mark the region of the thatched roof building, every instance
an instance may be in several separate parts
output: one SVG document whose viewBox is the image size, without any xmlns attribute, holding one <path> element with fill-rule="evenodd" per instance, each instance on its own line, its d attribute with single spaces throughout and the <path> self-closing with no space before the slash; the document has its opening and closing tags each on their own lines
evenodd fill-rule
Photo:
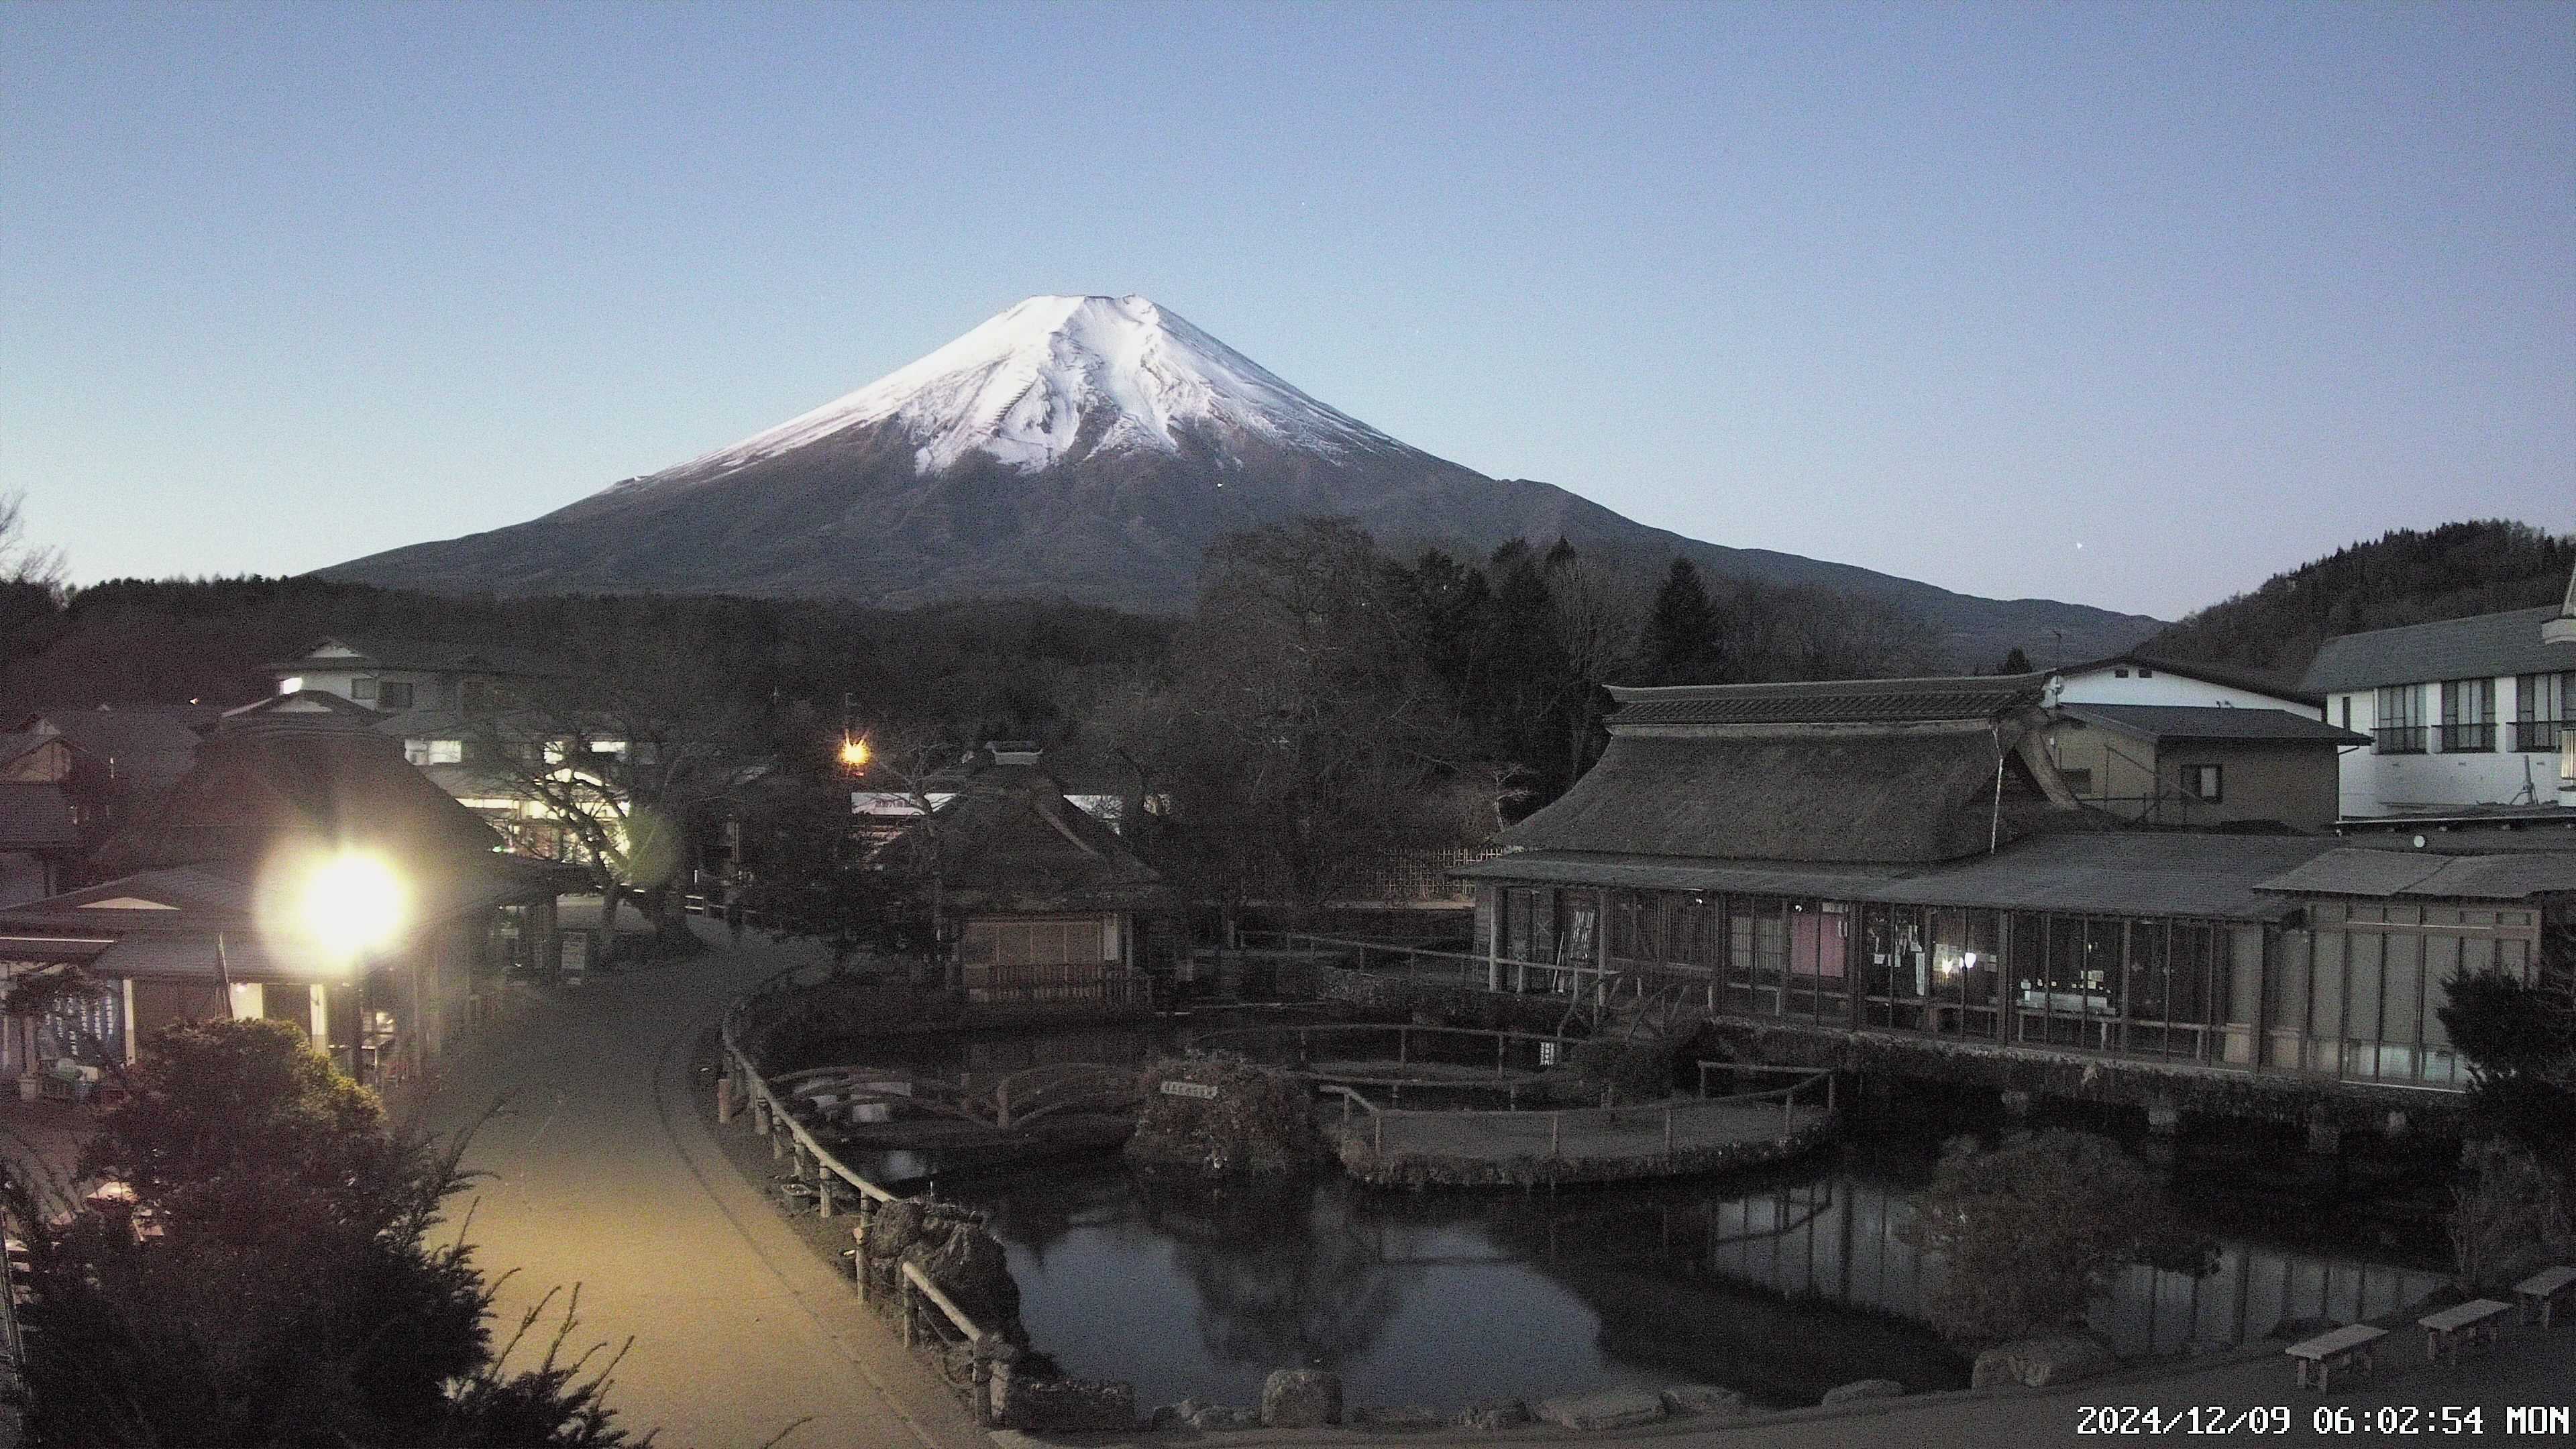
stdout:
<svg viewBox="0 0 2576 1449">
<path fill-rule="evenodd" d="M 1171 905 L 1171 893 L 1159 873 L 1134 854 L 1110 828 L 1070 802 L 1057 780 L 1033 763 L 995 764 L 969 777 L 936 813 L 941 882 L 950 902 L 960 910 L 982 913 L 1029 913 L 1160 910 Z"/>
<path fill-rule="evenodd" d="M 2085 815 L 2038 747 L 2046 675 L 1611 690 L 1621 707 L 1607 720 L 1611 741 L 1601 761 L 1573 789 L 1502 836 L 1506 851 L 1580 852 L 1811 863 L 1918 863 L 1958 858 L 2035 831 L 2082 824 Z"/>
</svg>

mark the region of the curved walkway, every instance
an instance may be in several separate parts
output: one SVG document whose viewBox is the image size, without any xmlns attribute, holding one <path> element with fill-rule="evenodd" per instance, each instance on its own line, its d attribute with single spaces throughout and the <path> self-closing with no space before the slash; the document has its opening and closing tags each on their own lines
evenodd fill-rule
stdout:
<svg viewBox="0 0 2576 1449">
<path fill-rule="evenodd" d="M 418 1108 L 424 1124 L 443 1132 L 470 1125 L 504 1092 L 511 1104 L 479 1130 L 465 1161 L 487 1177 L 474 1188 L 469 1236 L 487 1276 L 511 1275 L 500 1291 L 496 1329 L 503 1337 L 549 1288 L 581 1289 L 575 1345 L 632 1341 L 608 1400 L 625 1426 L 658 1429 L 667 1449 L 847 1449 L 851 1446 L 942 1449 L 988 1443 L 965 1410 L 726 1161 L 691 1099 L 695 1044 L 732 998 L 779 969 L 816 958 L 808 949 L 753 938 L 690 962 L 589 979 L 450 1060 L 443 1083 Z M 550 1312 L 512 1363 L 533 1359 L 561 1318 Z"/>
</svg>

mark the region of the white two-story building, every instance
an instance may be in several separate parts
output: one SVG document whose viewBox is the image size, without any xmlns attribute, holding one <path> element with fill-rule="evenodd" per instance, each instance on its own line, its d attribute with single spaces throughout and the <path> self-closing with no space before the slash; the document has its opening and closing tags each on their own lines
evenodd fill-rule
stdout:
<svg viewBox="0 0 2576 1449">
<path fill-rule="evenodd" d="M 2339 774 L 2340 813 L 2347 819 L 2448 814 L 2465 811 L 2576 809 L 2576 579 L 2564 604 L 2352 634 L 2327 640 L 2301 682 L 2303 688 L 2326 697 L 2329 722 L 2369 735 L 2372 743 L 2345 751 Z"/>
</svg>

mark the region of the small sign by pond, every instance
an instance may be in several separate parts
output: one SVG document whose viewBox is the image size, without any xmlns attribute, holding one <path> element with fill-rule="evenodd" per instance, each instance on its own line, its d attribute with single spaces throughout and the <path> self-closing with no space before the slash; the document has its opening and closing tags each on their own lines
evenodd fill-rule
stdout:
<svg viewBox="0 0 2576 1449">
<path fill-rule="evenodd" d="M 1161 1084 L 1162 1094 L 1206 1100 L 1215 1100 L 1220 1093 L 1216 1086 L 1182 1081 L 1166 1081 Z"/>
</svg>

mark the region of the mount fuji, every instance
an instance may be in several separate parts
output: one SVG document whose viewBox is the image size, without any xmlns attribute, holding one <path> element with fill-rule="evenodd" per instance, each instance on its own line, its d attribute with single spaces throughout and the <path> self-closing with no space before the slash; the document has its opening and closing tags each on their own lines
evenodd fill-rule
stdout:
<svg viewBox="0 0 2576 1449">
<path fill-rule="evenodd" d="M 629 479 L 524 524 L 372 555 L 320 571 L 330 577 L 445 592 L 675 592 L 843 596 L 891 608 L 968 597 L 1041 596 L 1165 611 L 1187 606 L 1203 548 L 1222 533 L 1312 513 L 1351 516 L 1393 549 L 1432 543 L 1481 554 L 1515 536 L 1660 564 L 1678 552 L 1713 574 L 1835 589 L 1887 600 L 1927 618 L 1963 665 L 1990 664 L 2012 646 L 2082 658 L 2122 651 L 2156 630 L 2158 621 L 2048 600 L 1985 600 L 1846 565 L 1704 543 L 1640 524 L 1549 483 L 1488 477 L 1421 451 L 1313 398 L 1177 315 L 1136 296 L 1033 296 L 873 384 L 749 438 L 658 473 Z"/>
</svg>

